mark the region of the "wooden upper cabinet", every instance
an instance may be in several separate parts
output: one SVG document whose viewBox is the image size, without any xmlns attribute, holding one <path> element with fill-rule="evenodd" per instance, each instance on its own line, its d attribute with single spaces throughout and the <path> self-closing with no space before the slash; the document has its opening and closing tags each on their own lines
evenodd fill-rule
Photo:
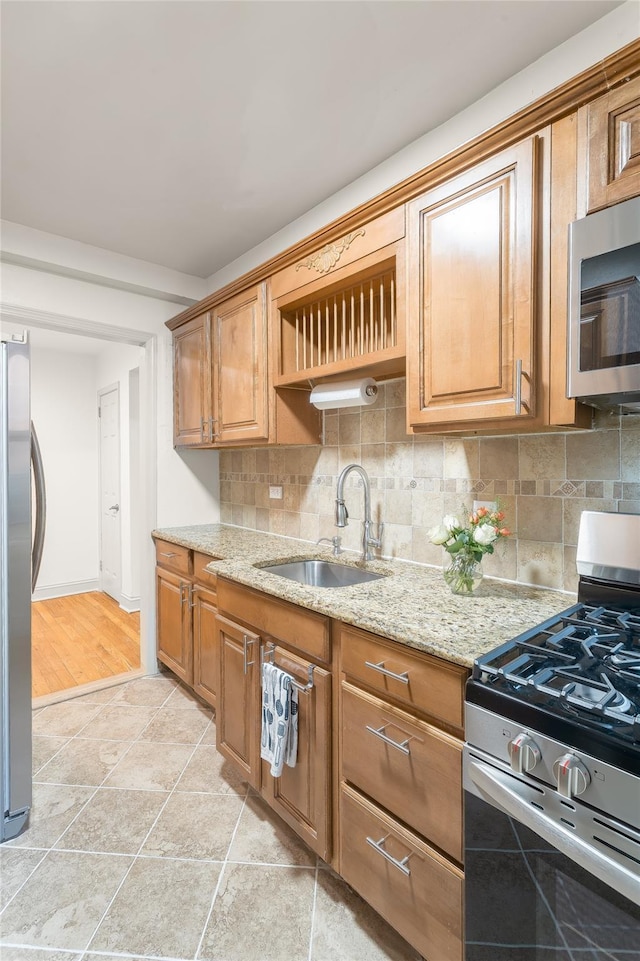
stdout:
<svg viewBox="0 0 640 961">
<path fill-rule="evenodd" d="M 216 444 L 227 444 L 239 441 L 268 440 L 269 434 L 267 344 L 267 299 L 266 284 L 262 283 L 219 305 L 213 310 L 212 329 L 212 348 L 213 402 L 214 415 L 213 438 Z"/>
<path fill-rule="evenodd" d="M 262 282 L 175 329 L 173 335 L 174 360 L 174 446 L 207 447 L 265 441 L 269 439 L 267 336 L 267 285 Z"/>
<path fill-rule="evenodd" d="M 537 221 L 536 175 L 538 138 L 532 137 L 420 196 L 408 206 L 409 272 L 407 387 L 408 428 L 451 427 L 461 424 L 483 426 L 484 422 L 509 419 L 513 425 L 534 415 L 534 336 L 535 300 L 534 273 Z"/>
<path fill-rule="evenodd" d="M 583 135 L 586 139 L 587 167 L 587 189 L 586 212 L 589 213 L 626 199 L 640 195 L 640 76 L 601 97 L 581 109 L 580 113 Z"/>
<path fill-rule="evenodd" d="M 399 207 L 328 245 L 271 277 L 272 350 L 275 386 L 307 385 L 309 381 L 348 376 L 387 376 L 403 374 L 405 369 L 405 210 Z"/>
<path fill-rule="evenodd" d="M 209 446 L 211 425 L 210 351 L 209 349 L 211 314 L 206 312 L 178 328 L 173 335 L 174 367 L 174 446 Z"/>
</svg>

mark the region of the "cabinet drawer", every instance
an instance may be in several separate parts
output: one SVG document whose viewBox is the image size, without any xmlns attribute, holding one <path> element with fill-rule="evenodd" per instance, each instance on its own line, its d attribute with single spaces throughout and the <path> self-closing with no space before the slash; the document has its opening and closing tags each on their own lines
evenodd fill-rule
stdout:
<svg viewBox="0 0 640 961">
<path fill-rule="evenodd" d="M 181 574 L 190 575 L 192 570 L 192 559 L 191 552 L 188 548 L 162 540 L 156 540 L 156 562 L 158 566 L 167 568 Z"/>
<path fill-rule="evenodd" d="M 463 874 L 415 836 L 346 785 L 341 792 L 341 874 L 351 886 L 429 961 L 462 961 L 462 924 Z"/>
<path fill-rule="evenodd" d="M 469 671 L 426 654 L 419 654 L 400 644 L 385 640 L 369 633 L 343 624 L 340 629 L 341 641 L 341 667 L 346 676 L 362 682 L 377 691 L 427 715 L 439 719 L 463 732 L 463 709 L 464 685 Z"/>
<path fill-rule="evenodd" d="M 218 558 L 196 551 L 193 555 L 193 573 L 194 579 L 197 583 L 207 587 L 215 593 L 217 581 L 217 575 L 206 570 L 207 565 Z"/>
<path fill-rule="evenodd" d="M 366 693 L 357 690 L 347 683 L 342 684 L 342 776 L 457 861 L 462 862 L 462 801 L 461 766 L 462 744 L 451 737 Z"/>
<path fill-rule="evenodd" d="M 218 606 L 220 610 L 249 625 L 260 626 L 261 637 L 266 640 L 271 638 L 308 655 L 313 659 L 328 663 L 330 659 L 330 623 L 328 618 L 300 607 L 220 578 L 217 587 Z"/>
</svg>

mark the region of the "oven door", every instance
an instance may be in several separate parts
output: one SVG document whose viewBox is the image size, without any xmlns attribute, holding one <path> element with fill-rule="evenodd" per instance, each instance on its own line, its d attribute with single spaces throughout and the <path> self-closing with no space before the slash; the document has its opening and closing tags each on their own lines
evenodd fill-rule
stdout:
<svg viewBox="0 0 640 961">
<path fill-rule="evenodd" d="M 515 793 L 515 803 L 509 796 L 509 775 L 477 756 L 466 745 L 464 754 L 465 814 L 465 961 L 640 961 L 640 907 L 600 878 L 608 874 L 610 881 L 617 871 L 616 866 L 589 862 L 589 852 L 572 852 L 570 832 L 567 841 L 540 821 L 542 834 L 534 829 L 536 810 Z M 634 879 L 633 870 L 625 877 L 616 877 L 617 884 L 635 897 L 640 877 Z M 571 854 L 576 853 L 583 864 L 589 864 L 589 871 Z"/>
</svg>

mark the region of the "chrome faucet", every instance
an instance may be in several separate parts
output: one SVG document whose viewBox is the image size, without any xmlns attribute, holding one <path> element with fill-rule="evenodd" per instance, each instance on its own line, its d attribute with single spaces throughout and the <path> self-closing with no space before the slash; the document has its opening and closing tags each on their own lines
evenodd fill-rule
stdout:
<svg viewBox="0 0 640 961">
<path fill-rule="evenodd" d="M 361 475 L 364 488 L 364 513 L 362 547 L 362 560 L 367 561 L 372 559 L 371 547 L 380 548 L 383 529 L 384 525 L 381 523 L 378 528 L 377 538 L 373 536 L 372 531 L 370 484 L 368 476 L 364 468 L 357 464 L 351 464 L 344 468 L 338 479 L 337 486 L 335 512 L 335 523 L 338 528 L 342 528 L 348 525 L 348 512 L 344 500 L 344 484 L 347 477 L 354 469 Z"/>
</svg>

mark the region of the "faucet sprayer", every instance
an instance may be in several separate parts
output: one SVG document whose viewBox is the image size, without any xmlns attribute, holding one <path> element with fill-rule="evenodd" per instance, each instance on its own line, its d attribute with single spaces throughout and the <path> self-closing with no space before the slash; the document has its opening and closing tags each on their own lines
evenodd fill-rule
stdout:
<svg viewBox="0 0 640 961">
<path fill-rule="evenodd" d="M 379 524 L 377 538 L 372 535 L 370 484 L 368 476 L 364 468 L 357 464 L 351 464 L 344 468 L 338 479 L 337 486 L 335 508 L 335 523 L 338 528 L 347 527 L 349 514 L 344 501 L 344 486 L 346 478 L 354 469 L 361 475 L 364 488 L 364 513 L 362 551 L 362 561 L 372 560 L 371 547 L 380 548 L 384 524 Z"/>
</svg>

